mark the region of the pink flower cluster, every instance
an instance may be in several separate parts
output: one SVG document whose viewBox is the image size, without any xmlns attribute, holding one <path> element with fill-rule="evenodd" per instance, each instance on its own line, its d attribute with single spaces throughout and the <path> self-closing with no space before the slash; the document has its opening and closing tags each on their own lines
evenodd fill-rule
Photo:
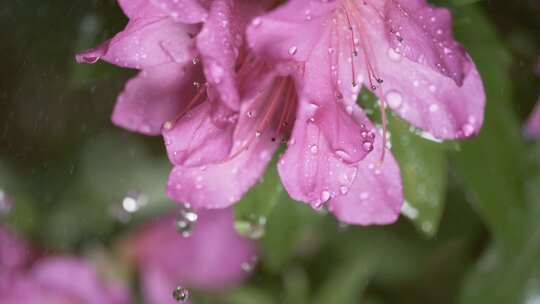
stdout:
<svg viewBox="0 0 540 304">
<path fill-rule="evenodd" d="M 176 230 L 174 216 L 170 215 L 144 225 L 129 235 L 120 245 L 125 254 L 127 264 L 138 270 L 142 293 L 146 304 L 162 304 L 189 303 L 189 293 L 191 289 L 210 291 L 220 290 L 231 287 L 245 279 L 254 267 L 257 259 L 257 252 L 254 241 L 239 236 L 233 226 L 234 221 L 232 209 L 202 210 L 197 214 L 197 223 L 189 237 L 181 237 Z M 104 280 L 98 276 L 96 269 L 83 259 L 71 256 L 54 256 L 38 257 L 37 252 L 7 229 L 0 226 L 0 303 L 5 304 L 127 304 L 132 303 L 128 290 L 118 283 Z M 178 302 L 172 295 L 177 287 L 185 291 L 185 298 Z"/>
<path fill-rule="evenodd" d="M 127 289 L 111 282 L 106 283 L 98 277 L 97 272 L 88 264 L 78 258 L 63 256 L 48 257 L 32 260 L 33 253 L 27 244 L 18 238 L 5 228 L 0 227 L 0 303 L 5 304 L 131 304 Z"/>
<path fill-rule="evenodd" d="M 325 205 L 343 222 L 363 225 L 393 223 L 399 215 L 403 200 L 399 167 L 390 152 L 385 153 L 386 121 L 383 110 L 383 131 L 374 127 L 356 101 L 362 86 L 379 97 L 382 109 L 388 108 L 401 117 L 439 139 L 461 139 L 476 135 L 482 126 L 485 98 L 482 82 L 473 62 L 462 46 L 453 39 L 451 15 L 448 10 L 434 7 L 423 0 L 290 0 L 278 5 L 272 1 L 229 0 L 117 0 L 130 21 L 125 29 L 107 42 L 76 57 L 79 62 L 95 63 L 99 58 L 120 66 L 140 70 L 139 74 L 128 82 L 119 97 L 112 118 L 114 123 L 127 129 L 145 134 L 163 136 L 170 160 L 174 165 L 166 191 L 172 199 L 199 208 L 223 208 L 235 203 L 258 181 L 281 143 L 287 145 L 278 162 L 278 171 L 285 188 L 292 198 L 318 208 Z"/>
</svg>

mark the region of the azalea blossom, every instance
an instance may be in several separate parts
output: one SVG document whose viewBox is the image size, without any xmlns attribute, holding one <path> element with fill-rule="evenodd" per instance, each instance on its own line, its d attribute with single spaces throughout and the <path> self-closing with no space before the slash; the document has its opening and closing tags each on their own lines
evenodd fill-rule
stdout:
<svg viewBox="0 0 540 304">
<path fill-rule="evenodd" d="M 307 134 L 305 126 L 297 121 L 292 137 L 301 143 L 295 147 L 290 147 L 281 159 L 278 169 L 287 190 L 297 200 L 320 203 L 311 197 L 309 189 L 318 189 L 322 201 L 330 199 L 329 208 L 342 220 L 349 223 L 386 223 L 395 220 L 402 204 L 401 183 L 399 169 L 391 155 L 384 157 L 385 127 L 375 147 L 383 160 L 382 165 L 377 163 L 373 153 L 350 168 L 355 171 L 355 179 L 347 184 L 325 190 L 297 182 L 310 176 L 308 162 L 298 157 L 304 151 L 309 151 L 315 142 L 332 138 L 325 130 L 331 129 L 317 118 L 327 112 L 341 113 L 328 122 L 334 125 L 345 120 L 347 113 L 362 123 L 349 126 L 349 134 L 360 134 L 359 126 L 371 126 L 355 103 L 362 85 L 379 96 L 382 110 L 387 106 L 404 119 L 440 139 L 457 139 L 470 137 L 477 133 L 482 125 L 485 97 L 482 82 L 473 62 L 460 44 L 453 39 L 450 13 L 445 9 L 435 8 L 422 0 L 385 0 L 365 1 L 343 0 L 291 0 L 267 14 L 254 19 L 248 31 L 249 44 L 261 58 L 297 66 L 299 71 L 295 76 L 300 91 L 298 116 L 305 117 L 304 122 L 317 130 L 315 140 Z M 330 149 L 325 155 L 340 155 L 342 150 Z M 383 124 L 386 123 L 383 110 Z"/>
<path fill-rule="evenodd" d="M 44 257 L 36 260 L 31 259 L 31 252 L 29 247 L 24 241 L 20 240 L 5 228 L 0 227 L 0 298 L 2 304 L 120 304 L 127 304 L 131 303 L 127 289 L 112 282 L 106 282 L 99 277 L 93 267 L 78 258 L 63 256 Z"/>
<path fill-rule="evenodd" d="M 255 242 L 239 236 L 233 227 L 234 221 L 234 216 L 231 208 L 221 210 L 201 210 L 194 216 L 198 217 L 195 225 L 189 237 L 183 237 L 176 231 L 174 214 L 144 225 L 130 236 L 123 247 L 140 272 L 140 278 L 144 298 L 148 304 L 156 304 L 177 303 L 170 295 L 176 287 L 212 291 L 234 286 L 247 277 L 250 269 L 255 266 L 256 250 Z"/>
<path fill-rule="evenodd" d="M 442 139 L 470 137 L 478 132 L 483 120 L 484 94 L 481 81 L 473 63 L 460 45 L 452 39 L 449 12 L 433 8 L 422 1 L 321 1 L 293 0 L 260 17 L 264 7 L 246 1 L 216 0 L 202 3 L 207 10 L 201 30 L 182 36 L 195 37 L 196 43 L 165 31 L 147 31 L 158 13 L 160 22 L 171 21 L 171 29 L 187 25 L 186 11 L 170 11 L 171 5 L 155 6 L 159 1 L 137 1 L 139 6 L 152 12 L 134 14 L 120 1 L 131 23 L 143 24 L 141 29 L 133 31 L 128 27 L 109 42 L 78 57 L 92 63 L 99 58 L 128 67 L 143 68 L 139 76 L 129 82 L 118 100 L 113 119 L 118 125 L 147 134 L 162 133 L 171 162 L 175 165 L 170 175 L 166 193 L 175 200 L 199 208 L 223 208 L 235 203 L 259 180 L 281 142 L 287 143 L 287 150 L 277 164 L 285 188 L 293 199 L 305 202 L 318 209 L 325 205 L 343 222 L 368 225 L 392 223 L 398 217 L 403 200 L 399 167 L 391 155 L 385 156 L 385 131 L 381 135 L 355 103 L 362 84 L 380 96 L 383 107 L 387 104 L 405 119 Z M 250 46 L 244 43 L 243 29 L 252 18 L 249 33 Z M 169 43 L 177 47 L 181 55 L 170 56 Z M 141 51 L 139 45 L 149 45 L 152 52 Z M 141 64 L 141 58 L 150 62 L 156 62 L 145 66 Z M 136 63 L 124 64 L 134 57 Z M 204 76 L 200 69 L 199 60 L 203 64 Z"/>
</svg>

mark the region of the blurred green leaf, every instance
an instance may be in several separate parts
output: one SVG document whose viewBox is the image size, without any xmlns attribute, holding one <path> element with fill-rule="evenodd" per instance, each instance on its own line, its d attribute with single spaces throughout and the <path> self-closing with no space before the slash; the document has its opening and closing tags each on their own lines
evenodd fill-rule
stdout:
<svg viewBox="0 0 540 304">
<path fill-rule="evenodd" d="M 389 117 L 389 126 L 391 133 L 392 151 L 397 160 L 400 165 L 405 197 L 406 201 L 402 213 L 413 221 L 416 228 L 427 236 L 432 237 L 437 233 L 442 213 L 444 209 L 444 201 L 446 192 L 447 176 L 447 168 L 446 151 L 445 146 L 422 138 L 409 130 L 410 128 L 407 123 L 397 118 Z"/>
<path fill-rule="evenodd" d="M 326 279 L 323 285 L 320 287 L 312 300 L 312 303 L 317 304 L 339 303 L 340 304 L 353 304 L 360 303 L 365 289 L 369 281 L 370 276 L 372 273 L 372 269 L 370 269 L 363 259 L 354 259 L 350 260 L 347 260 L 336 266 Z"/>
<path fill-rule="evenodd" d="M 305 204 L 292 200 L 282 186 L 274 160 L 268 167 L 262 181 L 250 190 L 239 203 L 235 205 L 236 221 L 235 226 L 238 232 L 251 238 L 260 239 L 260 245 L 262 249 L 262 255 L 263 265 L 273 272 L 279 272 L 298 253 L 299 249 L 308 250 L 316 239 L 310 238 L 310 230 L 312 226 L 321 216 Z"/>
<path fill-rule="evenodd" d="M 463 143 L 461 151 L 452 155 L 457 175 L 462 181 L 469 198 L 496 239 L 503 242 L 509 246 L 515 246 L 523 232 L 522 219 L 524 215 L 523 175 L 525 166 L 523 161 L 524 147 L 520 134 L 521 130 L 518 119 L 511 106 L 512 94 L 511 79 L 508 74 L 511 61 L 510 55 L 495 33 L 492 25 L 479 9 L 472 5 L 459 8 L 459 14 L 456 18 L 456 34 L 458 38 L 470 52 L 475 61 L 484 81 L 487 95 L 487 106 L 484 125 L 480 135 L 476 138 Z"/>
<path fill-rule="evenodd" d="M 284 304 L 310 304 L 309 297 L 310 294 L 309 279 L 306 272 L 300 268 L 291 268 L 285 271 L 283 280 L 284 282 Z"/>
</svg>

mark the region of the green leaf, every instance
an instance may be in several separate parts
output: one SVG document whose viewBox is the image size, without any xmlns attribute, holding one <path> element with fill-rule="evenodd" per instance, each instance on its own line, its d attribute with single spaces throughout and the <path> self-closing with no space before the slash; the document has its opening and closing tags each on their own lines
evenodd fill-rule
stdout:
<svg viewBox="0 0 540 304">
<path fill-rule="evenodd" d="M 275 166 L 275 160 L 268 167 L 261 183 L 251 189 L 245 197 L 235 206 L 236 220 L 235 226 L 238 232 L 249 237 L 259 239 L 262 250 L 263 265 L 272 272 L 278 272 L 285 267 L 288 263 L 298 252 L 301 246 L 305 249 L 310 247 L 316 240 L 310 237 L 317 235 L 311 232 L 312 224 L 322 217 L 304 203 L 293 201 L 283 188 Z"/>
<path fill-rule="evenodd" d="M 409 125 L 405 122 L 397 118 L 389 117 L 389 127 L 391 134 L 392 151 L 400 166 L 406 202 L 402 212 L 406 216 L 413 221 L 416 228 L 427 236 L 432 237 L 437 233 L 443 210 L 447 183 L 447 163 L 445 146 L 422 138 L 411 131 Z"/>
<path fill-rule="evenodd" d="M 370 268 L 366 264 L 364 259 L 354 259 L 353 260 L 349 260 L 337 266 L 327 278 L 323 285 L 315 295 L 315 299 L 312 299 L 312 303 L 317 304 L 339 303 L 340 304 L 355 304 L 361 302 L 364 291 L 367 286 L 370 277 L 372 273 Z"/>
<path fill-rule="evenodd" d="M 480 135 L 474 139 L 463 143 L 461 152 L 452 154 L 456 172 L 477 211 L 496 239 L 512 246 L 518 242 L 523 230 L 522 219 L 524 212 L 523 174 L 525 167 L 523 161 L 524 146 L 520 135 L 521 131 L 519 122 L 509 102 L 512 100 L 511 87 L 512 80 L 509 76 L 509 71 L 511 60 L 509 53 L 497 37 L 490 22 L 478 9 L 473 5 L 460 8 L 456 21 L 456 32 L 458 40 L 462 41 L 471 54 L 483 78 L 487 95 L 487 106 L 484 125 Z"/>
</svg>

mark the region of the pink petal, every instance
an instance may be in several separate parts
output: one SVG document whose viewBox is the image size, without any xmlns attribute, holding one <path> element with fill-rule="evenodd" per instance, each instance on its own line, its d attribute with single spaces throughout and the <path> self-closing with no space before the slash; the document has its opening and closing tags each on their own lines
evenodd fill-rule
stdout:
<svg viewBox="0 0 540 304">
<path fill-rule="evenodd" d="M 175 222 L 175 217 L 171 215 L 144 226 L 136 233 L 128 248 L 135 256 L 140 270 L 143 286 L 144 296 L 149 303 L 172 303 L 170 295 L 174 287 L 179 286 L 207 290 L 221 289 L 235 285 L 247 277 L 247 273 L 242 270 L 242 264 L 251 261 L 256 255 L 256 244 L 252 241 L 238 235 L 234 228 L 234 215 L 231 209 L 221 210 L 197 210 L 198 218 L 189 237 L 183 237 L 176 231 Z"/>
<path fill-rule="evenodd" d="M 257 182 L 262 175 L 278 146 L 277 142 L 271 140 L 272 136 L 268 131 L 250 145 L 248 149 L 244 150 L 218 163 L 196 167 L 190 167 L 176 166 L 172 171 L 170 175 L 167 190 L 168 195 L 176 201 L 189 204 L 195 208 L 208 208 L 210 209 L 227 207 L 239 201 L 244 194 Z"/>
<path fill-rule="evenodd" d="M 169 64 L 148 69 L 141 72 L 127 83 L 123 91 L 119 96 L 112 117 L 113 123 L 119 126 L 129 130 L 149 135 L 157 135 L 161 133 L 161 128 L 164 123 L 175 118 L 181 110 L 186 107 L 196 94 L 197 88 L 193 85 L 193 81 L 201 78 L 201 72 L 198 67 L 188 66 L 188 68 L 177 64 Z"/>
<path fill-rule="evenodd" d="M 525 133 L 527 137 L 533 138 L 540 139 L 540 99 L 539 99 L 534 110 L 533 109 L 533 113 L 530 117 L 525 128 Z"/>
<path fill-rule="evenodd" d="M 198 23 L 206 20 L 208 15 L 208 9 L 210 0 L 146 0 L 149 1 L 166 13 L 176 21 L 184 23 L 191 24 Z"/>
<path fill-rule="evenodd" d="M 185 63 L 191 61 L 196 55 L 195 45 L 192 38 L 198 31 L 196 26 L 180 24 L 175 22 L 169 18 L 143 18 L 130 21 L 124 30 L 111 39 L 99 46 L 76 55 L 77 62 L 82 63 L 94 63 L 101 59 L 113 64 L 123 67 L 139 69 L 151 67 L 168 63 Z"/>
<path fill-rule="evenodd" d="M 216 0 L 212 3 L 209 16 L 197 38 L 197 46 L 202 55 L 206 76 L 209 82 L 215 86 L 219 92 L 223 102 L 233 109 L 239 109 L 239 99 L 235 74 L 238 62 L 238 58 L 242 50 L 244 42 L 244 34 L 245 28 L 249 20 L 262 11 L 261 4 L 265 1 L 244 1 L 222 0 Z"/>
<path fill-rule="evenodd" d="M 378 141 L 375 145 L 375 150 L 357 165 L 356 179 L 350 187 L 340 189 L 343 195 L 336 197 L 329 202 L 329 210 L 342 222 L 350 224 L 369 225 L 377 224 L 378 225 L 389 224 L 395 222 L 399 216 L 403 202 L 403 197 L 401 179 L 399 166 L 390 152 L 386 152 L 382 164 L 381 159 L 382 141 Z M 358 111 L 356 115 L 364 116 Z"/>
<path fill-rule="evenodd" d="M 235 114 L 217 102 L 205 101 L 187 113 L 171 128 L 164 128 L 163 135 L 170 161 L 174 164 L 189 167 L 222 161 L 229 153 L 232 146 L 233 134 L 236 124 L 238 114 Z"/>
<path fill-rule="evenodd" d="M 7 228 L 0 226 L 0 275 L 5 272 L 17 269 L 23 266 L 30 261 L 30 249 L 28 245 L 25 241 L 21 240 Z"/>
<path fill-rule="evenodd" d="M 42 260 L 32 268 L 32 275 L 36 283 L 48 290 L 53 290 L 59 293 L 69 296 L 73 295 L 89 304 L 126 304 L 130 302 L 128 293 L 126 289 L 115 285 L 107 285 L 100 280 L 95 270 L 85 263 L 75 258 L 63 257 L 56 257 Z"/>
<path fill-rule="evenodd" d="M 372 148 L 368 146 L 365 151 L 360 140 L 355 146 L 347 136 L 356 137 L 355 131 L 359 131 L 358 135 L 363 132 L 356 123 L 348 126 L 342 122 L 349 120 L 348 114 L 337 110 L 339 115 L 335 116 L 333 111 L 326 113 L 327 109 L 320 109 L 321 115 L 310 116 L 300 112 L 295 124 L 294 130 L 286 152 L 281 158 L 278 164 L 278 170 L 284 187 L 293 199 L 310 203 L 314 208 L 318 208 L 332 198 L 343 194 L 341 190 L 346 187 L 350 187 L 357 174 L 357 169 L 354 163 L 358 160 L 351 151 L 357 150 L 356 154 L 365 157 Z M 338 148 L 333 145 L 343 143 L 347 144 Z M 338 141 L 345 138 L 344 142 Z M 344 129 L 339 130 L 340 126 Z"/>
<path fill-rule="evenodd" d="M 319 41 L 321 33 L 328 24 L 327 15 L 338 5 L 339 1 L 328 1 L 329 3 L 301 0 L 291 0 L 263 16 L 253 19 L 248 29 L 247 34 L 248 40 L 250 45 L 261 58 L 282 59 L 288 60 L 293 58 L 299 61 L 304 61 L 308 56 L 314 47 Z"/>
<path fill-rule="evenodd" d="M 386 35 L 388 29 L 384 27 L 376 12 L 367 10 L 363 15 L 366 20 L 372 20 L 365 23 L 364 39 L 370 42 L 372 52 L 368 52 L 367 57 L 374 70 L 383 83 L 375 90 L 376 94 L 383 98 L 391 109 L 414 125 L 427 131 L 437 138 L 444 139 L 451 139 L 468 138 L 478 133 L 483 123 L 483 118 L 485 103 L 485 95 L 482 81 L 471 59 L 465 54 L 464 60 L 458 62 L 463 72 L 462 85 L 457 85 L 455 80 L 436 70 L 428 63 L 420 63 L 400 54 L 393 48 Z M 371 79 L 366 70 L 362 70 L 364 79 Z"/>
<path fill-rule="evenodd" d="M 125 15 L 130 19 L 134 19 L 154 17 L 161 17 L 166 16 L 165 12 L 155 5 L 151 4 L 150 0 L 118 0 L 118 4 L 122 9 Z"/>
<path fill-rule="evenodd" d="M 433 7 L 424 0 L 404 0 L 398 1 L 386 0 L 384 10 L 386 18 L 385 22 L 386 32 L 392 47 L 412 61 L 426 65 L 438 72 L 453 79 L 458 86 L 462 86 L 464 78 L 471 68 L 470 59 L 461 45 L 455 41 L 452 31 L 452 15 L 447 9 Z"/>
<path fill-rule="evenodd" d="M 248 95 L 242 104 L 232 141 L 233 145 L 230 154 L 226 158 L 212 164 L 203 164 L 197 167 L 176 166 L 170 174 L 167 191 L 168 195 L 176 201 L 189 204 L 195 208 L 221 208 L 229 206 L 237 202 L 258 180 L 262 175 L 279 144 L 279 138 L 274 129 L 268 126 L 258 135 L 259 120 L 250 118 L 249 112 L 253 109 L 261 110 L 261 116 L 269 105 L 266 98 L 259 98 L 261 95 Z M 254 86 L 265 86 L 272 77 L 263 77 L 254 81 Z"/>
</svg>

